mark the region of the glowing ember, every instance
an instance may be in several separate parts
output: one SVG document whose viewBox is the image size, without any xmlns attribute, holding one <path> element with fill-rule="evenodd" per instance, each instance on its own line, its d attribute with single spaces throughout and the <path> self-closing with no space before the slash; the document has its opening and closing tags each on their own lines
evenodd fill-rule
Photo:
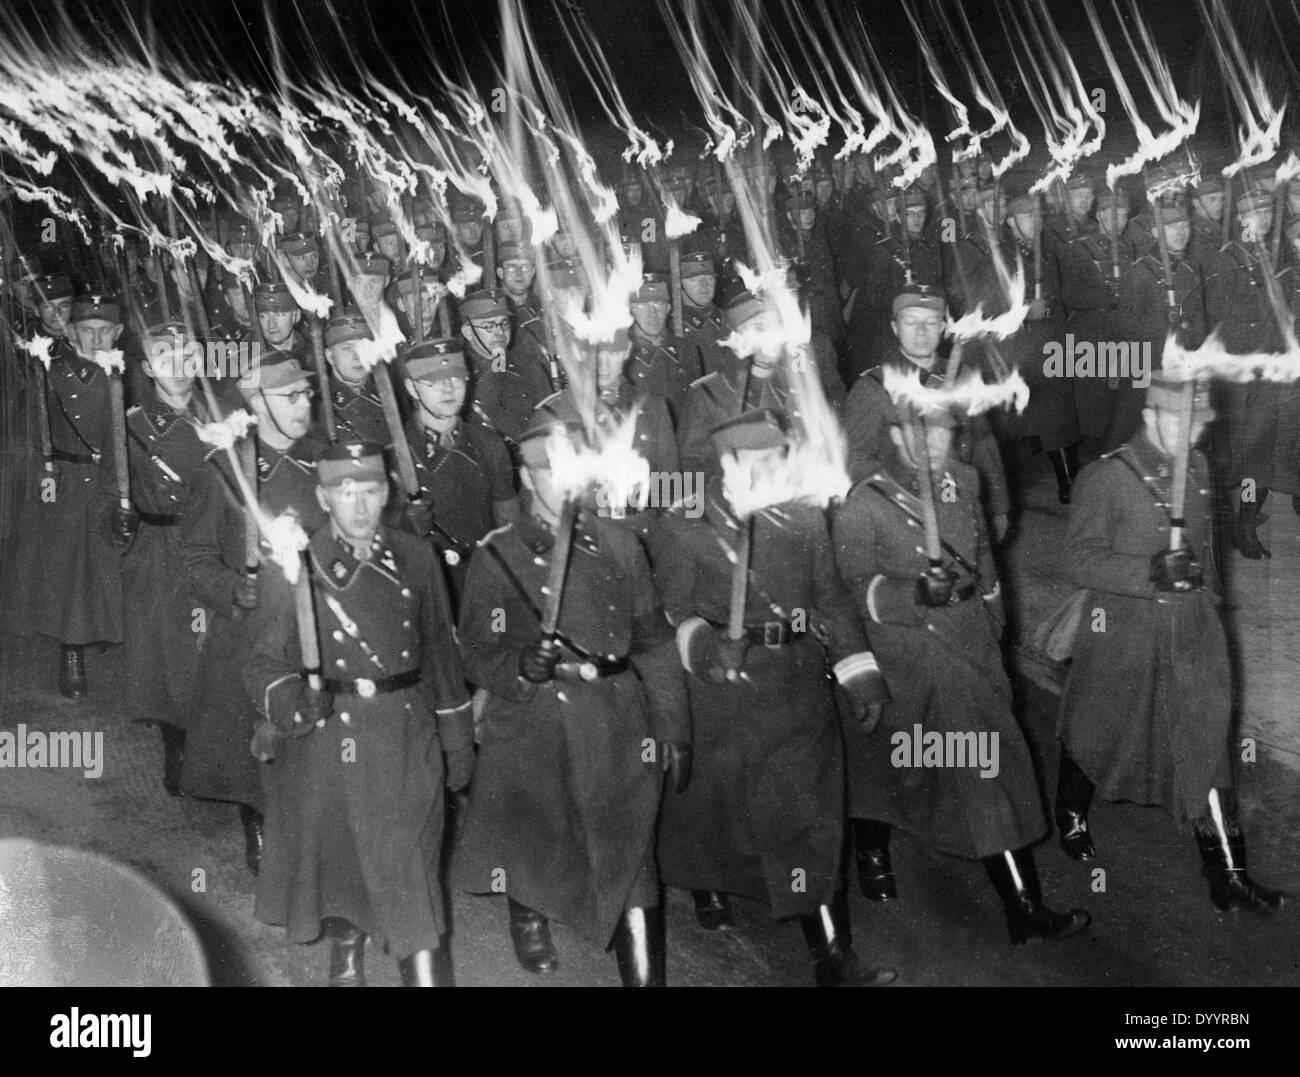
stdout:
<svg viewBox="0 0 1300 1077">
<path fill-rule="evenodd" d="M 237 441 L 245 437 L 250 429 L 256 422 L 256 416 L 243 408 L 232 412 L 223 419 L 198 425 L 196 429 L 196 435 L 201 442 L 211 445 L 220 450 L 230 450 Z"/>
<path fill-rule="evenodd" d="M 21 342 L 21 346 L 35 358 L 41 362 L 48 374 L 52 360 L 50 350 L 54 342 L 53 338 L 39 334 L 35 334 L 30 341 Z"/>
<path fill-rule="evenodd" d="M 124 353 L 120 350 L 115 349 L 106 351 L 95 351 L 91 359 L 106 375 L 123 374 L 125 370 Z"/>
<path fill-rule="evenodd" d="M 263 522 L 261 528 L 263 536 L 270 549 L 270 558 L 282 568 L 286 580 L 292 585 L 297 584 L 302 566 L 301 552 L 309 545 L 309 537 L 299 522 L 297 516 L 291 512 L 285 512 L 269 521 Z"/>
</svg>

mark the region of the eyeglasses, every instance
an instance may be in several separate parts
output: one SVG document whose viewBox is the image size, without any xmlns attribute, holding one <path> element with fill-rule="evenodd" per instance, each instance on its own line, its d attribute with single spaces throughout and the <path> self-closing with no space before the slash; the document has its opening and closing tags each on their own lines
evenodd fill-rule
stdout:
<svg viewBox="0 0 1300 1077">
<path fill-rule="evenodd" d="M 508 331 L 510 324 L 509 319 L 504 318 L 486 322 L 484 321 L 475 321 L 470 323 L 474 328 L 485 332 L 500 333 Z"/>
<path fill-rule="evenodd" d="M 308 388 L 309 389 L 296 390 L 286 393 L 280 393 L 264 392 L 263 395 L 267 397 L 277 397 L 286 399 L 290 406 L 295 405 L 304 398 L 310 400 L 314 399 L 316 395 L 315 390 Z"/>
</svg>

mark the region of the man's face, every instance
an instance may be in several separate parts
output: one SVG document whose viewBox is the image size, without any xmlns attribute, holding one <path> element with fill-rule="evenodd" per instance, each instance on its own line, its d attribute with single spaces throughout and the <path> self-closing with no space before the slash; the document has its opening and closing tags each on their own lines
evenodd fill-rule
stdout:
<svg viewBox="0 0 1300 1077">
<path fill-rule="evenodd" d="M 782 348 L 768 343 L 783 331 L 784 324 L 779 313 L 773 310 L 764 310 L 749 319 L 740 326 L 740 332 L 744 335 L 752 334 L 760 339 L 761 345 L 750 357 L 750 361 L 753 366 L 762 370 L 771 370 L 781 362 Z"/>
<path fill-rule="evenodd" d="M 460 413 L 464 405 L 467 392 L 467 384 L 465 378 L 458 376 L 446 376 L 431 380 L 422 380 L 407 379 L 405 384 L 409 394 L 422 408 L 421 414 L 428 414 L 435 419 L 444 420 L 451 420 Z"/>
<path fill-rule="evenodd" d="M 733 481 L 743 485 L 747 482 L 750 489 L 757 487 L 781 467 L 787 456 L 787 450 L 783 445 L 768 448 L 756 449 L 737 449 L 732 452 L 738 466 L 734 479 L 724 475 L 724 491 Z"/>
<path fill-rule="evenodd" d="M 504 353 L 509 345 L 511 334 L 510 318 L 503 314 L 496 314 L 467 321 L 462 327 L 462 334 L 469 344 L 481 354 L 487 356 Z"/>
<path fill-rule="evenodd" d="M 1179 444 L 1179 434 L 1180 418 L 1177 410 L 1149 407 L 1143 410 L 1145 415 L 1154 415 L 1159 438 L 1165 451 L 1172 455 Z M 1208 405 L 1194 409 L 1189 443 L 1194 445 L 1200 438 L 1207 424 L 1215 419 L 1215 412 Z"/>
<path fill-rule="evenodd" d="M 396 234 L 387 234 L 378 238 L 377 243 L 377 249 L 383 256 L 396 263 L 400 260 L 401 246 L 400 237 Z"/>
<path fill-rule="evenodd" d="M 596 369 L 598 390 L 604 392 L 615 387 L 620 379 L 630 351 L 630 347 L 620 348 L 604 345 L 598 348 Z"/>
<path fill-rule="evenodd" d="M 914 359 L 929 359 L 933 356 L 941 338 L 944 321 L 940 312 L 918 307 L 905 307 L 892 322 L 894 331 L 904 355 Z"/>
<path fill-rule="evenodd" d="M 318 487 L 318 502 L 329 515 L 340 532 L 351 541 L 361 543 L 372 540 L 379 526 L 382 512 L 388 501 L 389 490 L 387 482 L 372 480 L 359 481 L 345 479 L 339 483 L 330 486 Z"/>
<path fill-rule="evenodd" d="M 1166 246 L 1171 253 L 1180 255 L 1186 250 L 1190 237 L 1190 224 L 1186 221 L 1179 221 L 1164 225 L 1164 233 Z M 1153 238 L 1155 238 L 1155 233 L 1153 228 Z"/>
<path fill-rule="evenodd" d="M 359 384 L 366 380 L 368 372 L 358 353 L 359 341 L 343 341 L 325 349 L 326 356 L 334 372 L 342 381 L 353 384 Z"/>
<path fill-rule="evenodd" d="M 75 322 L 72 327 L 79 352 L 85 359 L 94 359 L 95 353 L 111 351 L 124 328 L 123 324 L 100 318 L 91 318 Z"/>
<path fill-rule="evenodd" d="M 426 264 L 428 268 L 435 270 L 439 269 L 443 264 L 446 258 L 447 250 L 447 244 L 445 239 L 439 239 L 430 241 L 428 260 Z"/>
<path fill-rule="evenodd" d="M 1128 221 L 1129 213 L 1128 207 L 1122 206 L 1113 206 L 1097 210 L 1097 219 L 1102 233 L 1108 237 L 1122 233 Z"/>
<path fill-rule="evenodd" d="M 656 338 L 663 334 L 667 323 L 670 306 L 667 301 L 659 299 L 635 300 L 630 305 L 631 314 L 636 325 L 641 332 L 651 338 Z"/>
<path fill-rule="evenodd" d="M 319 250 L 311 250 L 304 254 L 292 254 L 288 256 L 289 263 L 294 272 L 303 280 L 309 280 L 315 276 L 319 268 L 320 254 Z"/>
<path fill-rule="evenodd" d="M 483 231 L 483 223 L 480 218 L 469 222 L 459 222 L 454 225 L 459 242 L 464 247 L 472 250 L 481 243 Z"/>
<path fill-rule="evenodd" d="M 354 280 L 353 291 L 359 307 L 363 309 L 372 309 L 378 306 L 382 300 L 385 284 L 385 279 L 375 274 L 361 274 Z"/>
<path fill-rule="evenodd" d="M 354 246 L 357 253 L 363 253 L 369 249 L 371 238 L 369 223 L 359 219 L 356 223 L 354 237 Z"/>
<path fill-rule="evenodd" d="M 46 302 L 39 302 L 38 310 L 41 323 L 45 331 L 56 337 L 64 337 L 67 333 L 70 320 L 71 306 L 70 296 Z"/>
<path fill-rule="evenodd" d="M 252 401 L 261 429 L 277 429 L 283 436 L 295 441 L 307 434 L 311 420 L 312 391 L 306 379 L 272 390 L 264 390 L 254 395 Z"/>
<path fill-rule="evenodd" d="M 1067 191 L 1067 209 L 1070 216 L 1077 221 L 1086 217 L 1094 203 L 1094 192 L 1090 189 L 1084 188 L 1082 189 L 1071 189 Z"/>
<path fill-rule="evenodd" d="M 533 283 L 536 273 L 536 267 L 533 262 L 523 259 L 512 259 L 497 267 L 497 276 L 504 290 L 517 301 L 527 295 Z"/>
<path fill-rule="evenodd" d="M 832 180 L 817 180 L 814 184 L 814 195 L 819 205 L 824 206 L 828 204 L 834 192 L 834 185 Z"/>
<path fill-rule="evenodd" d="M 301 316 L 301 312 L 296 309 L 292 311 L 261 311 L 258 316 L 263 336 L 268 345 L 277 349 L 281 348 L 290 341 L 293 331 Z"/>
<path fill-rule="evenodd" d="M 712 274 L 701 274 L 682 279 L 681 285 L 684 296 L 689 304 L 696 307 L 706 307 L 713 301 L 716 287 L 716 276 Z"/>
<path fill-rule="evenodd" d="M 1224 210 L 1225 195 L 1221 192 L 1211 192 L 1200 195 L 1193 200 L 1193 204 L 1206 219 L 1215 222 L 1221 222 Z"/>
<path fill-rule="evenodd" d="M 633 207 L 640 206 L 644 192 L 643 187 L 640 182 L 629 182 L 625 189 L 627 205 Z"/>
<path fill-rule="evenodd" d="M 422 289 L 420 309 L 421 329 L 424 338 L 428 339 L 433 335 L 432 330 L 437 318 L 438 299 L 431 287 L 426 284 Z M 409 293 L 402 292 L 399 297 L 398 304 L 409 320 L 414 321 L 413 300 L 414 293 Z"/>
<path fill-rule="evenodd" d="M 800 231 L 808 232 L 813 228 L 816 216 L 816 210 L 813 208 L 800 209 L 789 215 L 792 221 Z"/>
<path fill-rule="evenodd" d="M 186 374 L 186 370 L 195 371 L 198 356 L 197 345 L 189 348 L 163 348 L 146 356 L 142 363 L 146 375 L 152 379 L 161 395 L 176 398 L 182 397 L 192 391 L 195 379 L 194 373 Z"/>
<path fill-rule="evenodd" d="M 911 206 L 906 208 L 906 221 L 909 234 L 913 236 L 919 236 L 925 226 L 927 210 L 925 206 Z"/>
<path fill-rule="evenodd" d="M 872 179 L 873 173 L 872 163 L 866 154 L 860 154 L 852 159 L 856 178 L 862 182 L 867 183 Z"/>
<path fill-rule="evenodd" d="M 295 206 L 282 209 L 280 212 L 282 217 L 282 229 L 281 234 L 290 234 L 295 233 L 299 230 L 300 210 Z"/>
<path fill-rule="evenodd" d="M 570 259 L 577 256 L 577 245 L 573 236 L 566 229 L 561 229 L 554 234 L 551 241 L 556 254 L 562 259 Z"/>
<path fill-rule="evenodd" d="M 1029 212 L 1013 214 L 1009 219 L 1019 237 L 1028 242 L 1033 240 L 1037 236 L 1038 218 L 1036 214 Z"/>
</svg>

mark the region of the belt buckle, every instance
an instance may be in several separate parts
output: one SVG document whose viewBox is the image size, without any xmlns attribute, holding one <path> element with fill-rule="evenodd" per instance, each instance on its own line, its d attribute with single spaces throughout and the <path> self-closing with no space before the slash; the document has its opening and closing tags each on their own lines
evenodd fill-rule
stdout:
<svg viewBox="0 0 1300 1077">
<path fill-rule="evenodd" d="M 101 451 L 96 450 L 91 452 L 90 455 L 92 463 L 96 466 L 100 464 L 102 457 Z"/>
<path fill-rule="evenodd" d="M 597 680 L 599 676 L 599 670 L 596 664 L 590 661 L 584 661 L 578 667 L 578 674 L 581 679 L 589 682 Z"/>
<path fill-rule="evenodd" d="M 778 649 L 782 644 L 783 624 L 779 621 L 770 621 L 763 624 L 763 640 L 764 646 L 770 649 Z"/>
<path fill-rule="evenodd" d="M 373 680 L 364 678 L 360 678 L 356 679 L 357 694 L 360 698 L 367 699 L 374 697 L 377 692 L 377 688 L 376 684 Z"/>
<path fill-rule="evenodd" d="M 446 549 L 443 555 L 445 563 L 449 566 L 454 567 L 459 565 L 461 558 L 458 552 L 452 549 Z"/>
</svg>

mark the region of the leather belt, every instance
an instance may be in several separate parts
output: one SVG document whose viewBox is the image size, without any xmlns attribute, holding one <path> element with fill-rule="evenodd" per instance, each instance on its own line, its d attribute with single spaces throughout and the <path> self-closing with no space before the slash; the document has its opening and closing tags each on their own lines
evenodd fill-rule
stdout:
<svg viewBox="0 0 1300 1077">
<path fill-rule="evenodd" d="M 557 664 L 555 675 L 558 680 L 572 680 L 576 679 L 592 681 L 613 677 L 626 672 L 630 667 L 629 661 L 626 657 L 612 660 L 599 657 L 593 657 L 580 661 L 564 661 Z"/>
<path fill-rule="evenodd" d="M 776 620 L 757 625 L 744 625 L 745 639 L 747 643 L 775 648 L 786 645 L 806 636 L 807 632 L 794 630 L 788 621 Z M 727 625 L 715 624 L 713 626 L 726 631 Z"/>
<path fill-rule="evenodd" d="M 139 517 L 142 522 L 157 527 L 169 527 L 178 525 L 183 517 L 179 514 L 160 514 L 144 512 L 139 512 Z"/>
<path fill-rule="evenodd" d="M 80 464 L 98 465 L 101 458 L 99 454 L 86 454 L 70 453 L 55 449 L 51 451 L 51 459 L 61 462 Z"/>
<path fill-rule="evenodd" d="M 405 672 L 378 679 L 368 679 L 360 678 L 356 680 L 323 678 L 323 688 L 334 695 L 355 695 L 362 698 L 369 698 L 379 694 L 385 694 L 414 686 L 421 681 L 420 669 L 413 669 Z"/>
</svg>

